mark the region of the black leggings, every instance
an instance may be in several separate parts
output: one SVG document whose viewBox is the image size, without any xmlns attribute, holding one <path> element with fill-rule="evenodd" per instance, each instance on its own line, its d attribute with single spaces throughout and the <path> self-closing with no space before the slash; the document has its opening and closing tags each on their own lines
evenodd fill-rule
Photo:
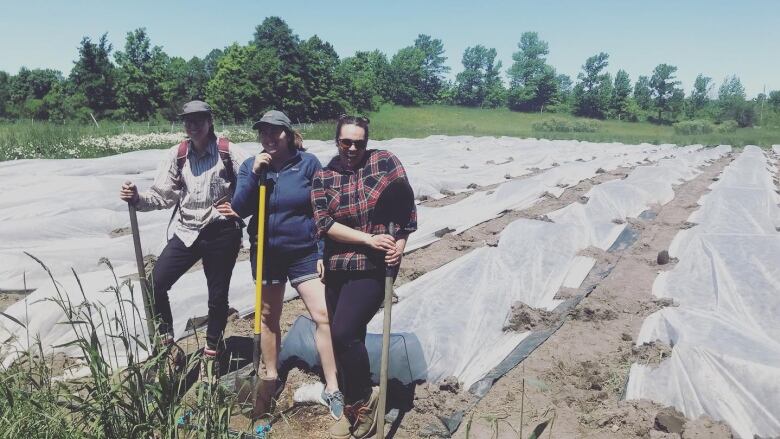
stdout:
<svg viewBox="0 0 780 439">
<path fill-rule="evenodd" d="M 172 333 L 173 318 L 168 293 L 173 284 L 201 258 L 208 290 L 208 306 L 207 347 L 216 350 L 227 322 L 228 306 L 228 292 L 233 270 L 241 243 L 242 229 L 238 222 L 230 220 L 215 221 L 205 227 L 192 245 L 188 247 L 175 235 L 167 244 L 155 264 L 152 275 L 154 298 L 154 310 L 159 321 L 158 332 L 163 335 Z"/>
<path fill-rule="evenodd" d="M 382 269 L 370 271 L 329 271 L 326 275 L 326 300 L 330 321 L 332 337 L 339 375 L 339 383 L 347 404 L 352 404 L 370 396 L 372 386 L 369 359 L 365 344 L 367 325 L 379 309 L 384 299 L 384 285 L 385 273 Z"/>
</svg>

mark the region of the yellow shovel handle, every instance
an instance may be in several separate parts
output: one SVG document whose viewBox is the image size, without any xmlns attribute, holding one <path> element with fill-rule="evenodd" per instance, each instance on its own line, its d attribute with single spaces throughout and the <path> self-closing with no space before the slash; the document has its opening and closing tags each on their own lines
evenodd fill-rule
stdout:
<svg viewBox="0 0 780 439">
<path fill-rule="evenodd" d="M 262 297 L 263 265 L 264 235 L 264 231 L 266 200 L 265 171 L 261 175 L 261 180 L 259 188 L 259 194 L 257 218 L 257 244 L 256 267 L 256 280 L 255 303 L 254 326 L 254 334 L 259 335 L 261 331 Z"/>
</svg>

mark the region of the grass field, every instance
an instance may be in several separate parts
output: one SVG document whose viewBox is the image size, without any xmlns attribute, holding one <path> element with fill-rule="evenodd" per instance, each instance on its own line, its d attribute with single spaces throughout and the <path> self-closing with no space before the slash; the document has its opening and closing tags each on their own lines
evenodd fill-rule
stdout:
<svg viewBox="0 0 780 439">
<path fill-rule="evenodd" d="M 615 121 L 594 121 L 562 114 L 519 113 L 503 109 L 477 109 L 438 105 L 407 107 L 385 105 L 378 111 L 371 114 L 371 138 L 379 140 L 394 138 L 421 138 L 433 135 L 507 136 L 524 138 L 571 139 L 597 142 L 648 143 L 698 144 L 743 146 L 749 144 L 765 147 L 780 143 L 780 127 L 776 122 L 761 128 L 741 128 L 732 133 L 714 133 L 703 135 L 683 135 L 675 133 L 674 127 L 643 122 L 638 123 Z M 0 161 L 29 158 L 82 158 L 103 156 L 140 149 L 161 148 L 171 145 L 181 138 L 182 128 L 180 124 L 156 125 L 137 123 L 101 122 L 99 128 L 94 125 L 57 124 L 45 122 L 20 121 L 13 123 L 0 123 Z M 334 122 L 320 122 L 301 126 L 305 139 L 330 140 L 334 135 Z M 236 142 L 252 140 L 255 136 L 250 128 L 251 122 L 238 125 L 227 125 L 217 122 L 215 127 Z M 595 128 L 595 132 L 565 132 L 538 128 L 541 123 L 553 121 L 565 125 L 587 125 Z"/>
</svg>

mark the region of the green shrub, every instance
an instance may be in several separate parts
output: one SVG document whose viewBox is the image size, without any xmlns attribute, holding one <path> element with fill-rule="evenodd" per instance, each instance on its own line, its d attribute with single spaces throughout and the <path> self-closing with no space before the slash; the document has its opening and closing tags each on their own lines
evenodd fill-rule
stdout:
<svg viewBox="0 0 780 439">
<path fill-rule="evenodd" d="M 673 127 L 676 134 L 685 135 L 692 135 L 709 134 L 714 131 L 714 126 L 711 122 L 704 120 L 691 120 L 687 121 L 684 121 L 673 124 Z"/>
<path fill-rule="evenodd" d="M 722 134 L 735 133 L 739 125 L 736 121 L 732 120 L 728 120 L 723 122 L 717 126 L 717 132 Z"/>
<path fill-rule="evenodd" d="M 575 132 L 594 133 L 600 131 L 600 126 L 598 122 L 592 121 L 582 121 L 578 120 L 570 121 L 552 118 L 541 122 L 534 123 L 532 126 L 535 131 L 552 132 Z"/>
</svg>

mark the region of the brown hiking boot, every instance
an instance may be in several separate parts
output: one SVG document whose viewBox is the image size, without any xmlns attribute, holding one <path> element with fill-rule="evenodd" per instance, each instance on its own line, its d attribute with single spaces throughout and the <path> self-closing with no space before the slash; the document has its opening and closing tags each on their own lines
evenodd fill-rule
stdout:
<svg viewBox="0 0 780 439">
<path fill-rule="evenodd" d="M 373 387 L 370 395 L 367 401 L 361 401 L 345 409 L 345 413 L 352 423 L 352 435 L 357 439 L 361 439 L 366 438 L 373 434 L 376 428 L 377 410 L 379 391 L 378 387 Z"/>
<path fill-rule="evenodd" d="M 329 435 L 330 439 L 350 439 L 353 437 L 351 431 L 352 426 L 346 414 L 340 418 L 337 422 L 330 427 L 329 431 Z"/>
</svg>

